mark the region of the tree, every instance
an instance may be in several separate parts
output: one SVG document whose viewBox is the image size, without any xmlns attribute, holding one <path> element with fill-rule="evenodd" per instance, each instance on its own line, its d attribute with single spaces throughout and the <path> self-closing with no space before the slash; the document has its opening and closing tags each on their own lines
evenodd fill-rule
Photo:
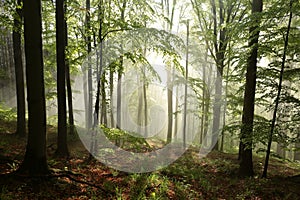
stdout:
<svg viewBox="0 0 300 200">
<path fill-rule="evenodd" d="M 251 28 L 250 26 L 249 48 L 251 48 L 250 54 L 247 61 L 246 86 L 245 85 L 244 102 L 243 109 L 242 124 L 240 140 L 240 159 L 239 174 L 242 176 L 253 176 L 254 174 L 253 170 L 252 153 L 252 141 L 253 125 L 254 113 L 255 99 L 256 83 L 257 61 L 258 54 L 259 30 L 259 16 L 256 14 L 262 12 L 263 3 L 262 0 L 252 0 L 252 12 L 253 22 Z"/>
<path fill-rule="evenodd" d="M 25 117 L 26 113 L 25 102 L 24 81 L 24 74 L 22 58 L 21 40 L 22 24 L 22 10 L 21 6 L 22 1 L 18 0 L 15 14 L 14 18 L 13 39 L 14 60 L 15 68 L 16 87 L 17 101 L 17 130 L 16 132 L 18 136 L 25 137 L 26 135 L 26 122 Z"/>
<path fill-rule="evenodd" d="M 187 94 L 188 85 L 187 80 L 188 82 L 188 74 L 189 56 L 189 37 L 190 31 L 189 20 L 187 20 L 187 30 L 186 43 L 187 47 L 186 48 L 186 52 L 185 75 L 186 82 L 185 83 L 184 101 L 184 108 L 183 130 L 183 144 L 185 149 L 186 147 L 186 139 L 187 129 L 186 131 L 187 123 L 187 102 L 188 92 Z"/>
<path fill-rule="evenodd" d="M 56 0 L 56 41 L 57 63 L 57 89 L 58 111 L 58 129 L 57 148 L 56 155 L 64 157 L 68 157 L 69 155 L 67 144 L 67 130 L 66 99 L 66 80 L 65 49 L 66 42 L 65 39 L 65 32 L 64 5 L 64 0 Z"/>
<path fill-rule="evenodd" d="M 280 73 L 279 78 L 278 91 L 275 102 L 275 107 L 273 112 L 273 116 L 271 126 L 271 130 L 270 130 L 268 142 L 266 155 L 265 164 L 263 172 L 262 177 L 266 178 L 267 176 L 267 172 L 269 160 L 270 153 L 273 137 L 277 115 L 278 108 L 280 99 L 283 81 L 283 77 L 285 68 L 285 65 L 288 47 L 290 30 L 291 29 L 291 25 L 293 14 L 292 10 L 293 4 L 293 0 L 290 0 L 290 11 L 288 24 L 284 46 L 283 56 L 282 60 Z"/>
<path fill-rule="evenodd" d="M 69 132 L 72 136 L 73 135 L 76 133 L 76 128 L 74 123 L 73 104 L 72 93 L 72 89 L 70 73 L 70 65 L 69 58 L 67 57 L 65 58 L 66 74 L 66 79 L 67 95 L 68 101 L 69 125 Z M 68 20 L 64 19 L 65 29 L 64 33 L 65 37 L 65 49 L 69 48 L 68 47 L 68 26 L 67 21 Z M 67 7 L 66 3 L 65 2 L 64 8 L 66 14 Z"/>
<path fill-rule="evenodd" d="M 168 119 L 167 138 L 167 143 L 169 143 L 172 141 L 173 125 L 173 80 L 174 78 L 172 73 L 172 65 L 170 62 L 169 67 L 167 71 L 167 84 L 168 88 L 167 92 L 168 112 Z M 177 5 L 177 0 L 167 0 L 165 1 L 161 1 L 161 4 L 163 16 L 166 21 L 165 29 L 169 32 L 171 32 L 173 28 L 174 24 L 174 17 L 175 9 Z M 170 6 L 171 2 L 173 4 Z M 175 132 L 178 130 L 174 130 Z"/>
<path fill-rule="evenodd" d="M 32 176 L 39 175 L 44 175 L 49 173 L 46 155 L 46 119 L 45 98 L 44 81 L 43 66 L 42 43 L 41 1 L 24 1 L 24 31 L 25 45 L 26 67 L 27 94 L 28 108 L 28 137 L 25 156 L 23 161 L 18 171 L 20 173 L 27 173 Z"/>
<path fill-rule="evenodd" d="M 215 64 L 217 73 L 216 78 L 214 90 L 213 114 L 213 118 L 212 133 L 213 133 L 212 142 L 215 143 L 214 150 L 218 150 L 219 147 L 218 142 L 218 136 L 220 132 L 221 109 L 222 105 L 223 81 L 222 81 L 224 69 L 226 65 L 226 62 L 229 62 L 228 53 L 229 50 L 228 45 L 230 41 L 234 40 L 235 35 L 231 33 L 236 31 L 232 29 L 236 28 L 234 27 L 235 22 L 239 25 L 245 14 L 245 10 L 243 1 L 233 1 L 231 0 L 227 1 L 219 0 L 217 1 L 213 0 L 207 1 L 191 0 L 192 5 L 198 21 L 198 25 L 201 31 L 201 36 L 204 40 L 209 53 Z"/>
<path fill-rule="evenodd" d="M 86 106 L 86 128 L 90 129 L 92 126 L 92 118 L 93 98 L 92 94 L 93 88 L 92 73 L 92 69 L 91 60 L 89 56 L 88 58 L 87 69 L 87 88 L 88 86 L 87 93 L 87 98 L 85 102 Z M 91 27 L 91 11 L 90 9 L 91 5 L 90 0 L 86 0 L 86 8 L 85 25 L 86 27 L 85 38 L 87 46 L 87 55 L 91 54 L 92 48 Z M 84 73 L 86 73 L 85 70 Z M 86 79 L 84 80 L 85 82 L 86 80 Z M 87 89 L 85 88 L 84 88 L 85 90 Z"/>
</svg>

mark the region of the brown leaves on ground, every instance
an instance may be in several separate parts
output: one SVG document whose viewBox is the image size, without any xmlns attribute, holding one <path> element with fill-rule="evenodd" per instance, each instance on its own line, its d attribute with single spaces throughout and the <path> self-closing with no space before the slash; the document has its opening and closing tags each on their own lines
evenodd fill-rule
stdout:
<svg viewBox="0 0 300 200">
<path fill-rule="evenodd" d="M 0 139 L 0 199 L 103 199 L 297 199 L 300 195 L 300 183 L 292 179 L 286 178 L 300 173 L 299 165 L 291 162 L 278 159 L 272 159 L 270 163 L 269 174 L 268 179 L 261 179 L 260 175 L 263 165 L 263 158 L 254 157 L 254 165 L 257 176 L 246 179 L 238 179 L 237 174 L 238 164 L 237 155 L 217 152 L 213 152 L 203 159 L 199 159 L 197 149 L 190 149 L 178 160 L 165 169 L 153 173 L 137 174 L 130 174 L 118 171 L 107 167 L 95 160 L 88 160 L 89 154 L 80 143 L 78 140 L 71 140 L 69 144 L 71 152 L 71 158 L 67 160 L 55 158 L 49 149 L 48 162 L 49 166 L 53 171 L 51 176 L 31 178 L 17 176 L 11 173 L 17 169 L 23 158 L 26 142 L 7 133 L 2 133 Z M 53 145 L 55 134 L 51 132 L 49 136 L 48 145 L 53 149 Z"/>
</svg>

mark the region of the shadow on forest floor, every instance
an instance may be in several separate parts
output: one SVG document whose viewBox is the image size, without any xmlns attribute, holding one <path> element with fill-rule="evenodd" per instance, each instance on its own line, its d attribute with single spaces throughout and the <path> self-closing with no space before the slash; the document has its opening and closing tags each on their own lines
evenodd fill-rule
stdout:
<svg viewBox="0 0 300 200">
<path fill-rule="evenodd" d="M 260 178 L 263 165 L 263 158 L 254 155 L 254 165 L 257 176 L 245 179 L 238 179 L 237 174 L 238 164 L 237 155 L 218 152 L 212 152 L 206 157 L 202 159 L 198 159 L 198 149 L 194 148 L 189 149 L 182 157 L 165 169 L 150 173 L 138 174 L 130 174 L 111 169 L 96 161 L 87 162 L 88 154 L 78 138 L 73 136 L 69 141 L 69 146 L 71 153 L 71 158 L 67 160 L 55 158 L 53 154 L 55 147 L 55 128 L 48 127 L 48 163 L 53 172 L 51 176 L 42 178 L 29 178 L 14 175 L 10 173 L 16 170 L 21 162 L 23 157 L 26 143 L 24 139 L 17 138 L 11 134 L 12 130 L 7 124 L 5 133 L 2 128 L 0 134 L 0 200 L 11 199 L 210 199 L 299 199 L 300 193 L 300 178 L 294 175 L 300 174 L 300 167 L 295 163 L 275 158 L 271 158 L 268 179 L 264 179 Z"/>
</svg>

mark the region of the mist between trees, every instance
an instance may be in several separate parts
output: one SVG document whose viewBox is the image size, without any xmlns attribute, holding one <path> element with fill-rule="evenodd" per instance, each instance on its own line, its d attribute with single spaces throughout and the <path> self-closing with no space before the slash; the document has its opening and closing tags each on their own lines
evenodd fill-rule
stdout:
<svg viewBox="0 0 300 200">
<path fill-rule="evenodd" d="M 113 130 L 119 129 L 145 139 L 146 143 L 161 146 L 175 141 L 186 147 L 190 145 L 199 147 L 208 146 L 208 150 L 239 153 L 240 165 L 240 175 L 253 177 L 252 152 L 285 158 L 292 160 L 300 160 L 299 147 L 299 76 L 299 1 L 269 1 L 253 0 L 205 1 L 199 0 L 183 1 L 169 0 L 163 1 L 109 0 L 87 1 L 38 1 L 37 5 L 26 7 L 26 2 L 1 1 L 0 58 L 0 91 L 1 111 L 6 112 L 24 109 L 31 106 L 32 110 L 26 109 L 26 118 L 32 123 L 32 112 L 36 112 L 50 124 L 58 127 L 58 155 L 68 156 L 67 133 L 76 134 L 76 128 L 88 132 L 101 126 Z M 24 112 L 10 115 L 19 122 L 18 127 L 24 127 L 16 133 L 25 136 Z M 122 139 L 113 136 L 114 130 L 107 133 L 116 145 L 121 146 Z M 40 20 L 30 24 L 31 11 Z M 34 35 L 41 41 L 35 46 L 27 41 L 32 41 Z M 97 150 L 98 141 L 87 146 L 92 151 Z M 35 133 L 41 141 L 45 139 L 45 133 Z M 31 129 L 29 124 L 28 137 L 32 138 Z M 42 104 L 46 105 L 46 112 L 40 113 L 43 108 Z M 40 108 L 35 107 L 38 98 L 40 104 Z M 40 83 L 35 81 L 37 77 L 41 77 Z M 19 95 L 22 89 L 25 96 Z M 36 143 L 43 142 L 33 139 Z"/>
</svg>

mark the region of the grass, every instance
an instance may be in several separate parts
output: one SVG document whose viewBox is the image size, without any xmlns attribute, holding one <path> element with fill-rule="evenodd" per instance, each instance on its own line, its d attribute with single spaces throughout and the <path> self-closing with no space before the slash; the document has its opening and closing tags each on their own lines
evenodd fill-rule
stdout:
<svg viewBox="0 0 300 200">
<path fill-rule="evenodd" d="M 190 148 L 183 156 L 166 168 L 152 173 L 132 174 L 122 172 L 109 168 L 97 161 L 87 161 L 88 153 L 83 146 L 78 138 L 74 135 L 69 141 L 69 146 L 71 154 L 71 158 L 67 161 L 63 159 L 54 158 L 53 154 L 55 147 L 56 136 L 54 127 L 48 127 L 48 146 L 52 146 L 48 151 L 48 164 L 52 168 L 71 171 L 75 174 L 73 177 L 81 182 L 74 181 L 66 177 L 49 178 L 44 180 L 28 179 L 20 177 L 14 178 L 7 175 L 18 167 L 23 158 L 26 141 L 12 136 L 12 131 L 0 132 L 1 157 L 9 158 L 10 162 L 0 159 L 0 199 L 98 199 L 115 199 L 119 200 L 132 199 L 210 199 L 208 200 L 220 199 L 299 199 L 300 193 L 299 189 L 300 184 L 288 178 L 295 175 L 300 174 L 300 169 L 299 164 L 276 158 L 272 158 L 270 162 L 269 175 L 267 179 L 260 178 L 263 165 L 263 158 L 255 155 L 253 159 L 256 176 L 252 178 L 240 179 L 237 175 L 238 166 L 237 155 L 218 152 L 212 152 L 206 157 L 202 159 L 198 158 L 198 148 Z M 84 184 L 84 182 L 92 184 L 90 185 Z M 5 127 L 10 127 L 7 123 Z M 14 126 L 13 122 L 10 126 Z"/>
</svg>

